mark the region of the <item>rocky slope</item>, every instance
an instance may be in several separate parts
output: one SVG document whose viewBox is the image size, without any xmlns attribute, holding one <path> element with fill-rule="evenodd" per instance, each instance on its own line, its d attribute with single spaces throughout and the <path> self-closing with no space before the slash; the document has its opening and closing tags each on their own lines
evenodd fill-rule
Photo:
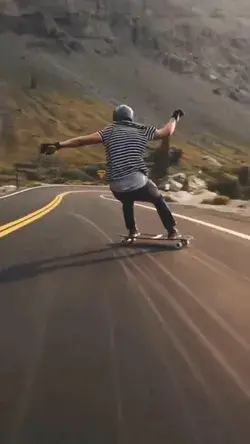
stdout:
<svg viewBox="0 0 250 444">
<path fill-rule="evenodd" d="M 231 1 L 217 1 L 179 0 L 173 1 L 156 0 L 0 0 L 0 78 L 2 82 L 2 116 L 4 112 L 6 87 L 22 87 L 62 89 L 83 96 L 87 94 L 96 95 L 111 102 L 126 101 L 136 107 L 138 119 L 163 121 L 175 107 L 182 107 L 188 112 L 182 127 L 192 140 L 197 140 L 197 135 L 207 134 L 202 143 L 211 143 L 211 134 L 216 135 L 227 143 L 247 144 L 249 139 L 250 65 L 249 43 L 250 39 L 250 8 L 245 0 Z"/>
</svg>

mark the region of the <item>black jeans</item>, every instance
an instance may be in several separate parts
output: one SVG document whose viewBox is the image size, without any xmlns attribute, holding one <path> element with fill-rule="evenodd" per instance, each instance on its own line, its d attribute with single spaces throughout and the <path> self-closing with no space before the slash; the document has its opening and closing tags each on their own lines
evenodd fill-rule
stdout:
<svg viewBox="0 0 250 444">
<path fill-rule="evenodd" d="M 146 185 L 136 190 L 123 192 L 118 192 L 112 191 L 113 195 L 122 203 L 123 207 L 123 212 L 126 228 L 129 230 L 134 230 L 136 226 L 134 215 L 134 202 L 139 201 L 152 203 L 155 207 L 161 220 L 163 225 L 168 232 L 171 232 L 173 228 L 176 224 L 176 222 L 166 202 L 155 184 L 149 179 Z"/>
</svg>

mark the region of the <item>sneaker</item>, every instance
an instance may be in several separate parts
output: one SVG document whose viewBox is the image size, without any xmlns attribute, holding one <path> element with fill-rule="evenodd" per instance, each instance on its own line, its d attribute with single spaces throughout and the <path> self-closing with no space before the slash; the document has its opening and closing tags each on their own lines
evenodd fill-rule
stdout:
<svg viewBox="0 0 250 444">
<path fill-rule="evenodd" d="M 139 237 L 141 233 L 140 232 L 137 228 L 134 229 L 129 231 L 128 236 L 129 237 L 135 238 Z"/>
<path fill-rule="evenodd" d="M 172 240 L 179 239 L 181 238 L 181 234 L 180 233 L 177 229 L 178 228 L 172 227 L 174 228 L 170 231 L 169 231 L 168 235 L 168 239 Z"/>
</svg>

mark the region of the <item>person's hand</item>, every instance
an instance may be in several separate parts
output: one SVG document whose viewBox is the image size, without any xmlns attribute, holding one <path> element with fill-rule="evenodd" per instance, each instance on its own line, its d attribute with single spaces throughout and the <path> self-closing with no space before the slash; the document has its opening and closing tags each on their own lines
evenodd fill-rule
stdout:
<svg viewBox="0 0 250 444">
<path fill-rule="evenodd" d="M 180 109 L 178 109 L 174 111 L 172 115 L 172 116 L 177 122 L 184 116 L 184 112 Z"/>
<path fill-rule="evenodd" d="M 52 143 L 44 143 L 40 144 L 40 153 L 46 155 L 53 155 L 56 151 L 60 149 L 60 145 L 59 142 L 56 142 Z"/>
</svg>

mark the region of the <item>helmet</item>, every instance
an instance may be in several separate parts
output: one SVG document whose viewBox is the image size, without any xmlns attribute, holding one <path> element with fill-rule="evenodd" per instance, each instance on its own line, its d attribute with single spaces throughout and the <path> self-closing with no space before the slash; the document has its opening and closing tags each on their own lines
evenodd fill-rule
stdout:
<svg viewBox="0 0 250 444">
<path fill-rule="evenodd" d="M 132 108 L 124 104 L 123 104 L 116 107 L 113 112 L 113 120 L 117 122 L 126 121 L 133 121 L 134 116 L 134 112 Z"/>
</svg>

